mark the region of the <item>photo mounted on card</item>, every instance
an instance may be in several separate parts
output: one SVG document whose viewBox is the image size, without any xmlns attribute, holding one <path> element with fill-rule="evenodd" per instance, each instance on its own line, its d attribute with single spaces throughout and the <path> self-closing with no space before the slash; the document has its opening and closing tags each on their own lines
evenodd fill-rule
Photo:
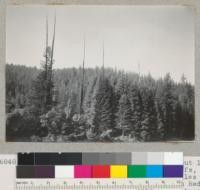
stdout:
<svg viewBox="0 0 200 190">
<path fill-rule="evenodd" d="M 127 142 L 140 142 L 193 141 L 195 136 L 194 87 L 194 19 L 193 10 L 186 6 L 130 6 L 126 5 L 114 6 L 83 5 L 53 6 L 48 5 L 38 6 L 18 5 L 20 6 L 8 6 L 6 20 L 6 141 L 11 142 Z"/>
</svg>

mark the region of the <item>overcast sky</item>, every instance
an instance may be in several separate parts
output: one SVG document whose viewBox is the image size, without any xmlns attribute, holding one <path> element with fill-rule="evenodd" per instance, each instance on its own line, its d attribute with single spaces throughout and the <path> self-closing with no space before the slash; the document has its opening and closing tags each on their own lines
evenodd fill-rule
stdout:
<svg viewBox="0 0 200 190">
<path fill-rule="evenodd" d="M 86 67 L 94 67 L 102 65 L 102 45 L 104 40 L 105 48 L 105 67 L 111 67 L 128 71 L 138 72 L 138 64 L 142 73 L 146 74 L 150 72 L 153 77 L 162 77 L 169 71 L 173 79 L 179 82 L 183 72 L 190 82 L 194 83 L 194 25 L 192 12 L 189 8 L 181 6 L 53 6 L 12 6 L 7 9 L 6 57 L 8 63 L 40 67 L 41 60 L 44 60 L 43 56 L 45 45 L 45 29 L 46 15 L 48 15 L 49 21 L 49 43 L 51 43 L 52 37 L 54 12 L 56 7 L 57 18 L 55 48 L 55 61 L 54 68 L 59 68 L 78 67 L 82 64 L 83 54 L 83 39 L 85 34 L 86 42 Z"/>
</svg>

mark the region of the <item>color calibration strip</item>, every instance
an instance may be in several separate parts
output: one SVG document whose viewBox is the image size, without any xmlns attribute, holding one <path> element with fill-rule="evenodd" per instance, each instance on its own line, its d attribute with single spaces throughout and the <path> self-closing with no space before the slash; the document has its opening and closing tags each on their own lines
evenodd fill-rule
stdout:
<svg viewBox="0 0 200 190">
<path fill-rule="evenodd" d="M 179 152 L 134 152 L 132 153 L 59 153 L 28 153 L 30 154 L 24 153 L 18 153 L 18 165 L 74 165 L 183 165 L 183 153 Z"/>
<path fill-rule="evenodd" d="M 178 152 L 167 152 L 163 153 L 157 152 L 142 153 L 136 152 L 138 153 L 60 153 L 35 153 L 25 154 L 19 153 L 18 155 L 17 178 L 183 178 L 183 154 Z"/>
<path fill-rule="evenodd" d="M 170 165 L 166 166 L 156 165 L 104 165 L 91 165 L 57 166 L 43 166 L 17 166 L 17 178 L 73 178 L 183 178 L 183 165 Z"/>
</svg>

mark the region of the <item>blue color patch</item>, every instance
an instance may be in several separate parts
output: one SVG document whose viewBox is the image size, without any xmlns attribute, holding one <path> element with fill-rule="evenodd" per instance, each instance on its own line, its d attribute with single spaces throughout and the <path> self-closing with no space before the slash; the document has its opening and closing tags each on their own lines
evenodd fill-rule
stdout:
<svg viewBox="0 0 200 190">
<path fill-rule="evenodd" d="M 163 178 L 163 166 L 161 165 L 147 165 L 146 168 L 146 177 L 149 178 Z"/>
</svg>

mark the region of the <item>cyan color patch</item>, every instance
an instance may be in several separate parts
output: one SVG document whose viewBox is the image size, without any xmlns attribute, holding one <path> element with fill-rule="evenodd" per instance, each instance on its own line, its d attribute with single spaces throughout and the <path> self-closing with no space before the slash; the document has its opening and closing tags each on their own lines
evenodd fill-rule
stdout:
<svg viewBox="0 0 200 190">
<path fill-rule="evenodd" d="M 163 166 L 161 165 L 147 165 L 146 168 L 146 177 L 149 178 L 163 178 Z"/>
</svg>

